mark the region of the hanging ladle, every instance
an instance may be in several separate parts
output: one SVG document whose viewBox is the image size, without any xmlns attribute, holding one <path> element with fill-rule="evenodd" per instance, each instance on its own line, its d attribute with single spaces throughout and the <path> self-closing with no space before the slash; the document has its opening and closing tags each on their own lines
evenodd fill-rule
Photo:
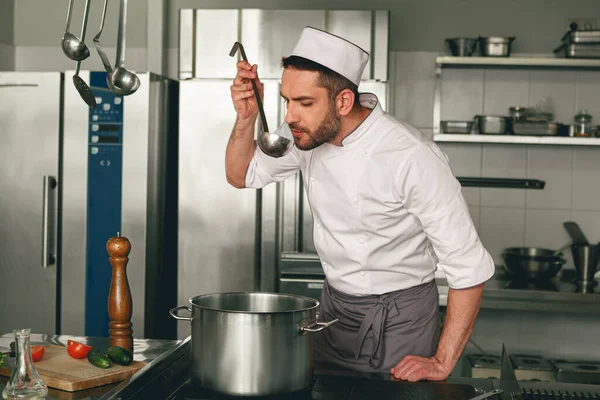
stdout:
<svg viewBox="0 0 600 400">
<path fill-rule="evenodd" d="M 140 81 L 136 74 L 124 68 L 125 56 L 126 22 L 127 0 L 121 0 L 120 2 L 118 34 L 117 55 L 117 60 L 115 64 L 115 68 L 108 74 L 109 83 L 118 91 L 117 93 L 124 96 L 133 94 L 140 87 Z"/>
<path fill-rule="evenodd" d="M 119 95 L 123 95 L 125 93 L 123 91 L 113 86 L 111 81 L 110 81 L 109 77 L 113 71 L 113 69 L 107 56 L 104 51 L 100 41 L 101 33 L 102 35 L 104 25 L 107 8 L 108 0 L 105 0 L 104 3 L 100 26 L 99 31 L 94 38 L 93 41 L 107 74 L 107 79 L 106 77 L 107 84 L 111 92 Z"/>
<path fill-rule="evenodd" d="M 71 33 L 69 32 L 73 7 L 73 0 L 69 0 L 69 4 L 65 32 L 62 38 L 61 46 L 64 53 L 69 59 L 76 61 L 80 61 L 84 60 L 89 57 L 90 53 L 88 48 L 84 42 L 84 38 L 80 39 Z"/>
<path fill-rule="evenodd" d="M 112 72 L 112 67 L 105 52 L 104 52 L 99 40 L 103 30 L 105 19 L 107 8 L 108 0 L 105 0 L 104 3 L 101 19 L 99 31 L 92 40 L 98 52 L 103 65 L 108 75 Z"/>
<path fill-rule="evenodd" d="M 260 115 L 263 129 L 257 136 L 257 143 L 260 149 L 266 154 L 272 157 L 277 158 L 284 156 L 293 148 L 293 142 L 291 139 L 269 132 L 269 131 L 263 107 L 255 80 L 251 80 L 255 97 Z M 229 54 L 233 58 L 239 49 L 243 60 L 247 62 L 248 61 L 242 44 L 238 42 L 235 42 Z"/>
<path fill-rule="evenodd" d="M 95 97 L 87 83 L 82 79 L 79 75 L 81 60 L 78 60 L 75 74 L 73 77 L 73 82 L 75 87 L 84 101 L 88 104 L 89 107 L 94 108 L 97 106 Z M 84 42 L 85 39 L 88 18 L 89 14 L 90 4 L 91 0 L 86 0 L 84 14 L 84 20 L 83 20 L 81 37 Z"/>
</svg>

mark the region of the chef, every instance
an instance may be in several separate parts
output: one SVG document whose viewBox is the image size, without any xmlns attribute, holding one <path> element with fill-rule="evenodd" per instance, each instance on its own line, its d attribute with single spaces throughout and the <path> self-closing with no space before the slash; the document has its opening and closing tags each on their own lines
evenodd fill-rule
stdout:
<svg viewBox="0 0 600 400">
<path fill-rule="evenodd" d="M 295 147 L 281 158 L 268 157 L 254 142 L 254 128 L 258 113 L 250 80 L 255 80 L 262 94 L 256 66 L 240 60 L 231 89 L 231 95 L 237 116 L 226 151 L 226 175 L 229 183 L 238 188 L 260 188 L 301 171 L 306 193 L 314 219 L 314 241 L 326 278 L 322 293 L 320 320 L 340 320 L 315 337 L 315 367 L 363 372 L 391 372 L 395 378 L 412 381 L 425 380 L 442 380 L 448 377 L 460 356 L 472 331 L 479 308 L 484 284 L 494 274 L 494 262 L 478 238 L 458 181 L 453 175 L 446 156 L 433 142 L 415 127 L 395 119 L 384 111 L 375 95 L 356 91 L 370 55 L 361 48 L 342 38 L 311 27 L 305 27 L 292 53 L 282 61 L 281 95 L 286 107 L 285 121 L 275 133 L 293 136 Z M 438 312 L 438 294 L 434 276 L 437 267 L 445 273 L 449 287 L 446 318 L 442 329 Z"/>
</svg>

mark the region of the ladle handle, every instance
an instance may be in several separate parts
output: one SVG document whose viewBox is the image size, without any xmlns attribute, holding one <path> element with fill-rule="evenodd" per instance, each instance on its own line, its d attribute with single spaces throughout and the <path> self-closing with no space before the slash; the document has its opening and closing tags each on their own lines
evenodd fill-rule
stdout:
<svg viewBox="0 0 600 400">
<path fill-rule="evenodd" d="M 86 31 L 87 29 L 87 25 L 89 13 L 91 0 L 86 0 L 84 11 L 84 17 L 82 26 L 81 37 L 81 42 L 85 42 Z"/>
<path fill-rule="evenodd" d="M 73 7 L 73 0 L 70 0 L 69 3 L 67 15 L 67 18 L 65 32 L 68 32 L 70 28 L 71 18 Z"/>
<path fill-rule="evenodd" d="M 254 79 L 250 81 L 252 82 L 253 90 L 257 103 L 263 127 L 263 132 L 269 132 L 268 126 L 265 114 L 256 83 Z M 243 45 L 239 42 L 235 42 L 232 49 L 229 54 L 232 58 L 236 53 L 239 48 L 243 60 L 248 62 L 244 49 Z"/>
<path fill-rule="evenodd" d="M 124 66 L 125 51 L 126 41 L 126 20 L 127 4 L 127 0 L 120 0 L 119 19 L 118 31 L 117 46 L 116 63 L 115 68 L 123 68 Z"/>
<path fill-rule="evenodd" d="M 99 41 L 101 35 L 103 31 L 105 20 L 107 8 L 108 0 L 105 0 L 104 2 L 102 14 L 101 18 L 100 27 L 98 32 L 94 38 L 94 42 Z"/>
</svg>

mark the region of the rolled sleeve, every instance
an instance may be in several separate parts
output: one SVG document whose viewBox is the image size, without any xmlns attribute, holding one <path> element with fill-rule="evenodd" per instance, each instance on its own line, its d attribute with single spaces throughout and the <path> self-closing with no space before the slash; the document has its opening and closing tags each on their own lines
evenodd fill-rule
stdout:
<svg viewBox="0 0 600 400">
<path fill-rule="evenodd" d="M 461 185 L 454 176 L 444 154 L 434 145 L 423 144 L 414 149 L 401 165 L 395 178 L 396 194 L 407 210 L 420 221 L 438 259 L 438 267 L 442 269 L 446 275 L 449 287 L 456 289 L 471 287 L 484 282 L 491 278 L 496 270 L 492 257 L 482 244 L 475 228 L 461 190 Z"/>
<path fill-rule="evenodd" d="M 301 156 L 300 151 L 295 147 L 287 154 L 282 157 L 276 158 L 266 155 L 257 145 L 253 157 L 248 167 L 245 179 L 245 186 L 248 188 L 261 188 L 270 183 L 281 181 L 295 173 L 300 169 L 300 160 Z M 282 129 L 286 129 L 287 125 L 283 124 L 273 133 L 280 133 Z"/>
</svg>

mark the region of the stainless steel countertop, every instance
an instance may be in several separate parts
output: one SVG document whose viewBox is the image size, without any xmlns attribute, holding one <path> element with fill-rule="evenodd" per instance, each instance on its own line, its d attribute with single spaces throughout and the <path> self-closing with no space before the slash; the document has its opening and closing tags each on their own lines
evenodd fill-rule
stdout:
<svg viewBox="0 0 600 400">
<path fill-rule="evenodd" d="M 112 390 L 126 385 L 131 380 L 133 380 L 142 375 L 146 370 L 150 368 L 153 361 L 171 350 L 182 341 L 174 340 L 140 339 L 134 339 L 134 360 L 147 363 L 148 364 L 130 378 L 122 382 L 75 392 L 68 392 L 50 388 L 46 400 L 78 399 L 95 400 L 103 398 L 103 396 Z M 104 352 L 108 347 L 108 338 L 90 337 L 62 335 L 50 335 L 31 333 L 31 345 L 55 344 L 67 347 L 67 340 L 73 340 L 90 345 Z M 11 332 L 0 336 L 0 352 L 6 352 L 10 351 L 10 343 L 14 341 L 14 336 Z M 0 393 L 8 380 L 7 377 L 0 377 Z"/>
<path fill-rule="evenodd" d="M 497 309 L 543 311 L 595 314 L 600 314 L 600 285 L 597 285 L 592 293 L 578 293 L 573 283 L 574 271 L 570 270 L 562 270 L 557 277 L 546 284 L 530 285 L 526 287 L 517 285 L 509 280 L 501 268 L 497 266 L 497 273 L 485 285 L 481 307 L 483 309 Z M 436 278 L 441 306 L 447 305 L 448 287 L 447 281 L 443 278 Z"/>
<path fill-rule="evenodd" d="M 593 293 L 578 293 L 573 282 L 576 273 L 573 269 L 563 268 L 555 278 L 549 284 L 524 287 L 519 287 L 510 281 L 502 265 L 496 265 L 496 273 L 485 285 L 481 307 L 483 309 L 526 310 L 536 311 L 563 312 L 590 314 L 600 314 L 600 285 L 595 286 Z M 280 270 L 285 279 L 305 279 L 309 277 L 315 283 L 323 283 L 325 276 L 319 259 L 316 254 L 290 252 L 282 254 Z M 446 306 L 449 287 L 443 273 L 437 272 L 435 278 L 439 293 L 439 306 Z"/>
</svg>

